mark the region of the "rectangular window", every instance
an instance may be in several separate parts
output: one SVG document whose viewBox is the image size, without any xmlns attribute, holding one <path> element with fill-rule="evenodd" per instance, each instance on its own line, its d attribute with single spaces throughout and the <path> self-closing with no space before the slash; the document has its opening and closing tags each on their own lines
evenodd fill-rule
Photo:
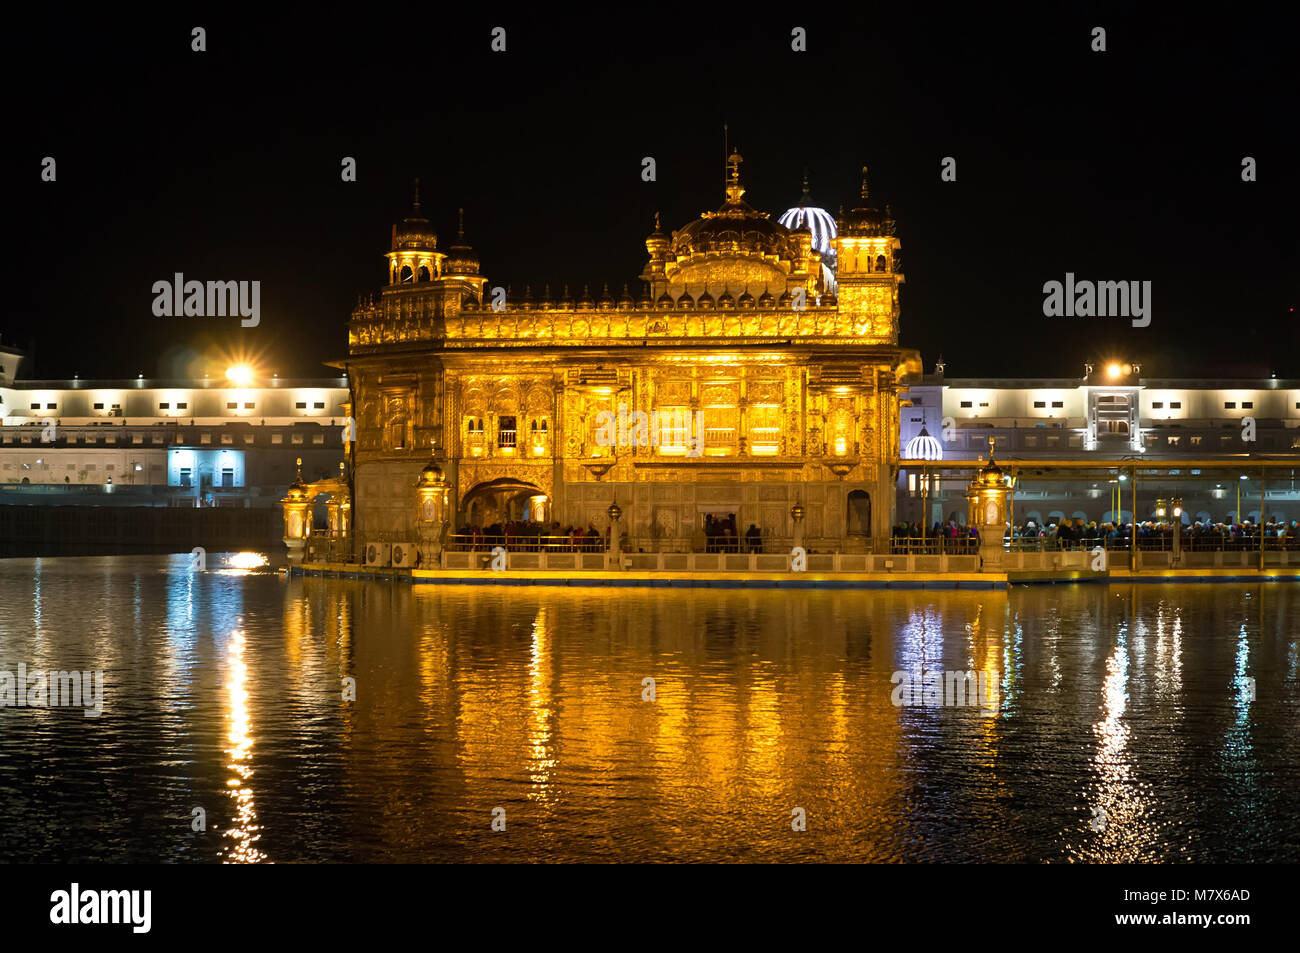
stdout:
<svg viewBox="0 0 1300 953">
<path fill-rule="evenodd" d="M 1243 401 L 1240 406 L 1244 409 L 1253 409 L 1253 401 Z"/>
<path fill-rule="evenodd" d="M 115 445 L 117 441 L 116 435 L 107 435 L 105 442 L 108 444 Z"/>
<path fill-rule="evenodd" d="M 97 402 L 93 404 L 93 409 L 98 410 L 103 410 L 105 405 L 101 402 Z M 1300 403 L 1296 406 L 1300 407 Z"/>
<path fill-rule="evenodd" d="M 307 409 L 307 403 L 304 401 L 300 401 L 295 404 L 296 409 L 303 410 Z"/>
<path fill-rule="evenodd" d="M 1198 435 L 1194 435 L 1190 437 L 1190 444 L 1195 447 L 1200 446 L 1202 442 L 1202 436 Z"/>
<path fill-rule="evenodd" d="M 224 445 L 231 445 L 233 442 L 233 435 L 224 432 L 221 436 L 221 443 Z"/>
<path fill-rule="evenodd" d="M 1063 408 L 1063 401 L 1052 401 L 1052 407 L 1058 409 Z"/>
<path fill-rule="evenodd" d="M 989 402 L 980 402 L 979 405 L 981 408 L 985 408 L 989 406 Z"/>
<path fill-rule="evenodd" d="M 137 433 L 133 433 L 131 439 L 132 444 L 138 445 L 143 443 L 143 434 Z"/>
<path fill-rule="evenodd" d="M 170 404 L 166 402 L 159 402 L 158 408 L 163 410 L 170 409 Z"/>
<path fill-rule="evenodd" d="M 46 409 L 57 409 L 57 403 L 48 403 L 45 405 Z"/>
<path fill-rule="evenodd" d="M 517 434 L 516 425 L 516 418 L 513 416 L 501 416 L 498 421 L 498 444 L 499 448 L 509 448 L 513 449 L 516 445 Z"/>
<path fill-rule="evenodd" d="M 1169 446 L 1178 446 L 1181 440 L 1181 436 L 1176 435 L 1174 436 L 1170 436 L 1166 439 Z"/>
<path fill-rule="evenodd" d="M 1236 403 L 1231 401 L 1227 401 L 1223 404 L 1225 409 L 1236 409 Z"/>
<path fill-rule="evenodd" d="M 1046 437 L 1046 445 L 1049 447 L 1056 447 L 1060 445 L 1060 436 L 1051 435 Z"/>
<path fill-rule="evenodd" d="M 303 442 L 303 434 L 295 432 L 291 436 L 291 443 L 295 445 L 301 445 Z"/>
<path fill-rule="evenodd" d="M 1153 409 L 1161 409 L 1165 406 L 1163 401 L 1156 401 L 1151 404 Z"/>
<path fill-rule="evenodd" d="M 176 407 L 178 409 L 187 409 L 189 403 L 185 402 L 177 402 Z"/>
<path fill-rule="evenodd" d="M 283 442 L 283 434 L 279 433 L 273 433 L 271 436 L 271 445 L 281 445 Z"/>
<path fill-rule="evenodd" d="M 779 452 L 781 427 L 781 408 L 777 406 L 751 406 L 748 413 L 748 421 L 750 430 L 749 447 L 752 453 L 759 455 L 772 455 Z"/>
<path fill-rule="evenodd" d="M 34 410 L 39 410 L 41 405 L 37 402 L 38 403 L 31 403 L 29 409 Z"/>
<path fill-rule="evenodd" d="M 157 433 L 152 435 L 152 443 L 157 444 L 162 444 L 164 441 L 163 435 Z"/>
<path fill-rule="evenodd" d="M 228 410 L 229 409 L 238 409 L 238 402 L 227 402 L 226 406 Z"/>
<path fill-rule="evenodd" d="M 1024 446 L 1027 448 L 1033 448 L 1037 447 L 1038 443 L 1036 435 L 1029 434 L 1024 436 Z"/>
<path fill-rule="evenodd" d="M 704 408 L 704 451 L 706 455 L 728 455 L 735 452 L 738 438 L 738 411 L 736 407 L 717 406 Z M 832 451 L 842 453 L 832 443 Z"/>
<path fill-rule="evenodd" d="M 201 435 L 200 443 L 206 445 L 211 444 L 211 433 L 206 432 Z"/>
<path fill-rule="evenodd" d="M 323 445 L 324 441 L 324 434 L 314 434 L 313 436 L 312 443 L 315 445 Z"/>
<path fill-rule="evenodd" d="M 187 488 L 192 486 L 192 468 L 181 468 L 179 472 L 179 486 Z"/>
<path fill-rule="evenodd" d="M 247 402 L 243 405 L 245 409 L 255 409 L 255 402 Z"/>
<path fill-rule="evenodd" d="M 1068 436 L 1068 445 L 1073 448 L 1081 448 L 1082 444 L 1082 436 L 1077 434 Z"/>
<path fill-rule="evenodd" d="M 313 402 L 313 409 L 324 409 L 325 405 L 323 402 Z"/>
<path fill-rule="evenodd" d="M 1036 409 L 1046 409 L 1046 401 L 1034 401 L 1032 406 Z"/>
<path fill-rule="evenodd" d="M 246 434 L 244 437 L 244 441 L 245 445 L 254 445 L 254 434 Z"/>
<path fill-rule="evenodd" d="M 960 408 L 970 408 L 973 406 L 971 401 L 960 401 Z"/>
</svg>

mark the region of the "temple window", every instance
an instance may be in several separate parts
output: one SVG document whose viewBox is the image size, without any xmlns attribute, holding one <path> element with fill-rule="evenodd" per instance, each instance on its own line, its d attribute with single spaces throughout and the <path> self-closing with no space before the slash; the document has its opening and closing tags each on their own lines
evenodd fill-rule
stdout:
<svg viewBox="0 0 1300 953">
<path fill-rule="evenodd" d="M 516 447 L 517 436 L 516 417 L 512 416 L 503 416 L 499 418 L 497 440 L 499 448 L 513 452 Z"/>
<path fill-rule="evenodd" d="M 779 453 L 781 426 L 781 408 L 777 405 L 757 405 L 750 407 L 748 415 L 750 424 L 749 447 L 751 453 L 755 455 L 771 455 Z"/>
<path fill-rule="evenodd" d="M 689 451 L 687 425 L 691 418 L 689 407 L 668 407 L 660 409 L 658 417 L 659 435 L 659 453 L 665 455 L 683 455 Z"/>
<path fill-rule="evenodd" d="M 418 281 L 430 281 L 430 273 L 428 267 L 422 265 L 419 270 Z"/>
<path fill-rule="evenodd" d="M 712 456 L 725 456 L 735 454 L 737 447 L 739 416 L 738 408 L 731 406 L 714 406 L 704 409 L 704 454 Z"/>
<path fill-rule="evenodd" d="M 403 283 L 411 281 L 413 276 L 412 268 L 407 264 L 401 269 L 400 276 L 400 281 Z"/>
<path fill-rule="evenodd" d="M 537 456 L 545 455 L 547 451 L 548 424 L 545 419 L 539 420 L 533 419 L 530 425 L 530 441 L 533 454 Z"/>
<path fill-rule="evenodd" d="M 876 272 L 883 272 L 887 270 L 887 261 L 885 255 L 882 254 L 877 256 L 876 260 L 875 269 Z"/>
<path fill-rule="evenodd" d="M 484 434 L 483 419 L 470 416 L 467 421 L 467 448 L 470 454 L 475 456 L 482 455 L 484 448 Z"/>
</svg>

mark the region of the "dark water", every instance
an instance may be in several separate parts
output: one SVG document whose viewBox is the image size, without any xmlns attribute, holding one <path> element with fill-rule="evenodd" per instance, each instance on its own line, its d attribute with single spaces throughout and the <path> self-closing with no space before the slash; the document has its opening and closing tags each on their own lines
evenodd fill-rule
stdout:
<svg viewBox="0 0 1300 953">
<path fill-rule="evenodd" d="M 1300 585 L 1045 587 L 1004 592 L 667 590 L 409 586 L 222 572 L 188 573 L 188 556 L 0 560 L 0 669 L 103 669 L 106 701 L 99 719 L 75 709 L 0 708 L 0 859 L 8 861 L 615 860 L 1116 861 L 1253 861 L 1300 860 L 1300 692 L 1297 687 Z M 895 707 L 892 673 L 919 669 L 986 672 L 987 707 Z M 191 831 L 193 808 L 206 810 L 207 831 Z M 356 702 L 343 701 L 343 678 L 356 678 Z M 506 831 L 492 831 L 493 808 L 504 808 Z M 796 807 L 806 812 L 806 831 L 791 830 Z M 644 678 L 655 679 L 655 701 L 642 700 Z"/>
</svg>

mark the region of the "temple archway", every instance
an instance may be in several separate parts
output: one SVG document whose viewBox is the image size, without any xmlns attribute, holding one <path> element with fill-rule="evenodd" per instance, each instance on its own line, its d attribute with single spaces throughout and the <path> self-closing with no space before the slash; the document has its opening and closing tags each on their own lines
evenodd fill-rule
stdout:
<svg viewBox="0 0 1300 953">
<path fill-rule="evenodd" d="M 847 512 L 846 516 L 847 534 L 851 536 L 871 536 L 871 503 L 869 494 L 863 490 L 852 490 L 847 497 Z"/>
<path fill-rule="evenodd" d="M 501 478 L 478 484 L 466 493 L 460 504 L 456 525 L 485 528 L 499 523 L 503 525 L 509 522 L 548 522 L 551 517 L 551 500 L 537 485 L 512 478 Z"/>
</svg>

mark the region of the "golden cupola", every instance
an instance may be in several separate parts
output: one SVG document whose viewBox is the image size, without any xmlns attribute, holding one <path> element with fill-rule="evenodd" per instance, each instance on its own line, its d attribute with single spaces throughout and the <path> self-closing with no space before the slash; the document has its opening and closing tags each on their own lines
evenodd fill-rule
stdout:
<svg viewBox="0 0 1300 953">
<path fill-rule="evenodd" d="M 732 297 L 745 292 L 757 293 L 772 288 L 785 292 L 802 285 L 810 296 L 819 292 L 820 268 L 811 268 L 815 256 L 810 242 L 746 203 L 740 176 L 741 154 L 734 149 L 729 159 L 724 204 L 716 211 L 706 213 L 673 234 L 667 243 L 658 229 L 646 242 L 651 259 L 641 277 L 651 283 L 653 296 L 713 302 L 725 293 Z"/>
<path fill-rule="evenodd" d="M 437 237 L 429 220 L 422 215 L 419 192 L 419 178 L 414 182 L 414 196 L 411 214 L 393 227 L 391 250 L 387 255 L 389 262 L 389 285 L 412 284 L 431 281 L 439 276 L 442 261 L 445 256 L 437 251 Z"/>
</svg>

